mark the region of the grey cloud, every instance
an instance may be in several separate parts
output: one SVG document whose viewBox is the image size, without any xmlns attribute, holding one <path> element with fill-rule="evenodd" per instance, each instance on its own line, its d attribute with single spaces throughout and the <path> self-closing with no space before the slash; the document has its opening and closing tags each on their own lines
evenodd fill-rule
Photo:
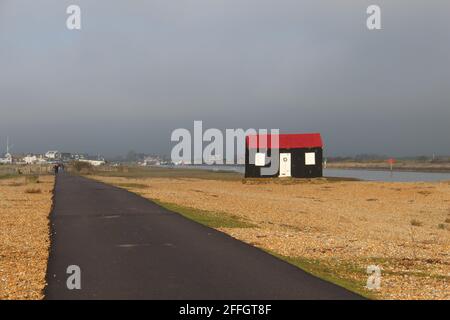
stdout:
<svg viewBox="0 0 450 320">
<path fill-rule="evenodd" d="M 44 151 L 51 148 L 113 155 L 133 149 L 147 152 L 170 153 L 170 132 L 177 127 L 191 128 L 194 120 L 204 120 L 204 127 L 231 128 L 278 128 L 286 132 L 318 131 L 323 133 L 328 154 L 348 154 L 366 152 L 399 155 L 412 155 L 436 152 L 450 154 L 450 91 L 450 4 L 440 1 L 376 1 L 383 9 L 383 31 L 369 32 L 365 27 L 365 8 L 374 1 L 291 0 L 258 0 L 122 1 L 0 0 L 0 140 L 10 134 L 18 151 Z M 83 31 L 70 33 L 65 27 L 65 8 L 75 2 L 83 9 Z"/>
</svg>

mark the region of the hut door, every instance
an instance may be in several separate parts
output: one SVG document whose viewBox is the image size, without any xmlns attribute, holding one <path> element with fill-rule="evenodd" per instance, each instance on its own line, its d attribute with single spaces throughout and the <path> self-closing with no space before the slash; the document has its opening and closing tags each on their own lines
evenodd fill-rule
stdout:
<svg viewBox="0 0 450 320">
<path fill-rule="evenodd" d="M 289 153 L 280 153 L 280 168 L 279 177 L 291 177 L 291 154 Z"/>
</svg>

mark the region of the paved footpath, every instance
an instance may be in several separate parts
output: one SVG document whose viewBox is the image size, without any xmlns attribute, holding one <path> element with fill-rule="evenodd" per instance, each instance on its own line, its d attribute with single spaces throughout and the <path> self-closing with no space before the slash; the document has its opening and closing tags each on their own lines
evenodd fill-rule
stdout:
<svg viewBox="0 0 450 320">
<path fill-rule="evenodd" d="M 121 189 L 84 178 L 62 174 L 57 177 L 54 209 L 51 215 L 51 248 L 47 274 L 47 286 L 45 292 L 47 299 L 359 299 L 360 297 L 344 289 L 314 277 L 258 249 L 236 240 L 222 233 L 201 225 L 163 208 L 148 200 Z M 69 290 L 66 283 L 69 276 L 66 269 L 71 265 L 79 266 L 81 271 L 81 290 Z"/>
</svg>

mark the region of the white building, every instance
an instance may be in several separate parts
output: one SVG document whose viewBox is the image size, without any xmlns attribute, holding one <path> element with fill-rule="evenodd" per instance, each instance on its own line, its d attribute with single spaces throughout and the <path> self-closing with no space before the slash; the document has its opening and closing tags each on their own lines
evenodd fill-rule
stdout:
<svg viewBox="0 0 450 320">
<path fill-rule="evenodd" d="M 191 165 L 191 161 L 187 160 L 186 161 L 182 160 L 173 162 L 172 161 L 173 165 L 180 166 L 187 165 Z"/>
<path fill-rule="evenodd" d="M 24 163 L 28 164 L 32 164 L 37 163 L 38 159 L 39 158 L 35 155 L 28 155 L 26 156 L 22 159 Z"/>
<path fill-rule="evenodd" d="M 158 157 L 148 156 L 150 157 L 146 157 L 140 164 L 140 165 L 145 166 L 149 166 L 154 165 L 158 166 L 162 163 L 161 162 Z"/>
<path fill-rule="evenodd" d="M 88 163 L 93 166 L 98 166 L 106 164 L 107 163 L 103 160 L 93 160 L 81 159 L 77 161 L 84 162 Z"/>
<path fill-rule="evenodd" d="M 55 159 L 59 158 L 59 152 L 57 151 L 48 151 L 45 155 L 46 158 L 51 159 Z"/>
<path fill-rule="evenodd" d="M 12 164 L 13 160 L 13 158 L 10 152 L 9 137 L 7 137 L 6 152 L 6 153 L 4 158 L 0 158 L 0 164 Z"/>
<path fill-rule="evenodd" d="M 24 157 L 23 156 L 22 162 L 26 164 L 46 164 L 47 162 L 43 157 L 42 155 L 34 155 L 30 154 Z"/>
<path fill-rule="evenodd" d="M 10 153 L 6 153 L 4 158 L 0 158 L 0 164 L 12 164 L 13 161 L 12 156 Z"/>
</svg>

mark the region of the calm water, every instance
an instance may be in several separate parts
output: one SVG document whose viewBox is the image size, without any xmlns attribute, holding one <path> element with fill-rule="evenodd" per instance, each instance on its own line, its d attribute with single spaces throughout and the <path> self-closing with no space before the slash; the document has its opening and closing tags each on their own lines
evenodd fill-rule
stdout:
<svg viewBox="0 0 450 320">
<path fill-rule="evenodd" d="M 324 169 L 324 177 L 338 177 L 355 178 L 363 180 L 374 181 L 408 182 L 427 181 L 440 181 L 445 180 L 450 181 L 450 173 L 437 173 L 415 172 L 392 172 L 388 171 L 368 170 L 333 169 Z M 198 165 L 189 167 L 195 169 L 201 169 L 217 171 L 230 171 L 244 173 L 244 166 L 240 166 Z"/>
</svg>

